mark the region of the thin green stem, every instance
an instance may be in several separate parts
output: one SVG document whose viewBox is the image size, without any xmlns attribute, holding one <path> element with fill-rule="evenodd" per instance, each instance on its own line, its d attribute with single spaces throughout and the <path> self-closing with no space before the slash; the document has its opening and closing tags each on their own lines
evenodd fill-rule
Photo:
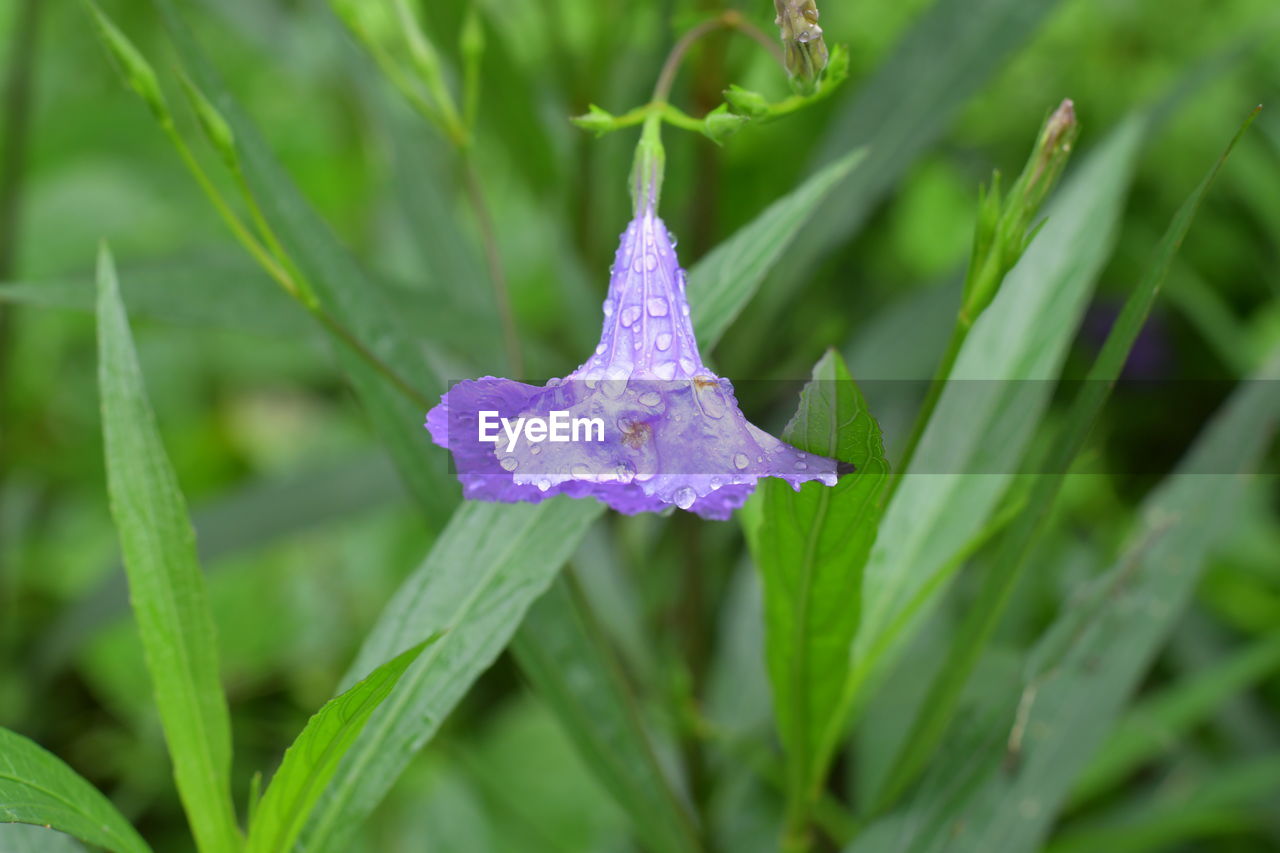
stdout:
<svg viewBox="0 0 1280 853">
<path fill-rule="evenodd" d="M 915 420 L 904 449 L 882 499 L 882 505 L 888 505 L 909 468 L 925 431 L 934 413 L 963 346 L 972 327 L 972 321 L 963 311 L 958 317 L 945 353 L 934 375 L 922 406 Z"/>
</svg>

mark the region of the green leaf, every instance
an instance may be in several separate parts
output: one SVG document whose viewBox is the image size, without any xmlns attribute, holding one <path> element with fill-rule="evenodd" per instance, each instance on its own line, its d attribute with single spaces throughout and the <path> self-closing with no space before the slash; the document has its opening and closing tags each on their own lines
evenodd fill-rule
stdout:
<svg viewBox="0 0 1280 853">
<path fill-rule="evenodd" d="M 914 458 L 887 509 L 865 573 L 863 621 L 855 648 L 856 672 L 851 684 L 855 691 L 879 673 L 929 609 L 916 601 L 922 592 L 931 590 L 931 602 L 947 587 L 937 580 L 954 568 L 953 559 L 984 528 L 1008 486 L 1052 394 L 1052 386 L 1097 277 L 1108 256 L 1146 123 L 1133 119 L 1120 127 L 1070 177 L 1049 209 L 1047 223 L 1002 286 L 999 294 L 973 327 Z M 858 696 L 850 694 L 845 704 L 852 709 Z"/>
<path fill-rule="evenodd" d="M 679 798 L 658 761 L 634 695 L 572 576 L 562 576 L 531 608 L 511 645 L 522 671 L 555 714 L 587 765 L 632 819 L 634 830 L 651 851 L 698 851 L 697 830 L 686 803 Z"/>
<path fill-rule="evenodd" d="M 323 305 L 400 377 L 408 377 L 423 400 L 408 400 L 392 383 L 347 346 L 336 344 L 337 359 L 352 383 L 375 428 L 404 477 L 411 492 L 433 519 L 442 522 L 456 502 L 457 491 L 447 480 L 447 469 L 428 451 L 421 427 L 424 403 L 444 390 L 444 382 L 425 365 L 423 349 L 408 329 L 403 311 L 397 311 L 383 288 L 367 276 L 301 195 L 196 43 L 172 0 L 153 0 L 165 22 L 185 71 L 206 95 L 233 131 L 246 178 L 254 189 L 266 217 L 317 292 Z"/>
<path fill-rule="evenodd" d="M 731 237 L 720 244 L 690 270 L 688 277 L 688 294 L 692 321 L 703 349 L 710 350 L 748 302 L 767 274 L 777 263 L 829 193 L 864 159 L 866 152 L 859 149 L 846 155 L 809 178 L 791 193 L 777 201 Z"/>
<path fill-rule="evenodd" d="M 184 499 L 161 441 L 147 397 L 111 258 L 104 246 L 99 258 L 99 377 L 108 490 L 129 581 L 131 599 L 179 791 L 201 851 L 212 853 L 239 851 L 241 841 L 230 794 L 231 738 L 228 708 L 220 685 L 215 630 Z"/>
<path fill-rule="evenodd" d="M 326 704 L 310 719 L 302 732 L 286 752 L 283 761 L 254 812 L 247 845 L 247 853 L 274 853 L 292 850 L 298 836 L 342 758 L 377 707 L 384 701 L 404 673 L 433 638 L 411 648 L 375 669 L 369 676 Z"/>
<path fill-rule="evenodd" d="M 150 848 L 105 796 L 62 761 L 30 740 L 6 729 L 0 728 L 0 823 L 22 823 L 52 828 L 115 853 L 149 853 Z M 5 850 L 9 850 L 6 836 L 0 835 Z"/>
<path fill-rule="evenodd" d="M 1238 138 L 1238 134 L 1176 215 L 1142 280 L 1131 294 L 1077 396 L 1043 466 L 1046 472 L 1035 476 L 1026 505 L 1002 543 L 976 601 L 967 609 L 965 618 L 949 648 L 948 655 L 893 765 L 893 769 L 877 800 L 878 810 L 897 797 L 914 778 L 944 735 L 965 684 L 996 627 L 1038 541 L 1048 526 L 1051 510 L 1062 487 L 1065 474 L 1084 445 L 1123 368 L 1172 265 L 1175 256 L 1208 189 Z"/>
<path fill-rule="evenodd" d="M 308 851 L 341 851 L 419 749 L 435 734 L 437 728 L 479 675 L 489 667 L 509 641 L 532 602 L 546 590 L 591 523 L 604 511 L 600 503 L 560 497 L 538 504 L 464 503 L 443 531 L 424 563 L 405 580 L 368 636 L 347 680 L 438 632 L 445 632 L 410 668 L 387 701 L 376 712 L 341 765 L 303 838 Z"/>
<path fill-rule="evenodd" d="M 1252 644 L 1236 654 L 1153 696 L 1128 712 L 1082 777 L 1073 794 L 1075 800 L 1087 799 L 1118 783 L 1140 766 L 1184 740 L 1187 733 L 1222 707 L 1225 702 L 1280 669 L 1280 633 Z"/>
<path fill-rule="evenodd" d="M 1277 351 L 1266 368 L 1236 391 L 1170 477 L 1145 502 L 1122 555 L 1081 601 L 1065 610 L 1033 650 L 1016 716 L 1003 715 L 984 729 L 986 736 L 974 738 L 962 728 L 947 737 L 949 741 L 974 741 L 979 747 L 956 752 L 930 769 L 929 777 L 945 780 L 967 779 L 965 785 L 935 785 L 903 811 L 892 815 L 851 849 L 857 853 L 943 851 L 958 853 L 997 850 L 1014 853 L 1038 849 L 1078 776 L 1096 752 L 1192 597 L 1208 556 L 1232 526 L 1250 483 L 1244 473 L 1255 467 L 1274 437 L 1280 406 L 1273 384 L 1280 379 L 1280 355 Z"/>
<path fill-rule="evenodd" d="M 0 849 L 8 853 L 85 853 L 88 849 L 73 837 L 53 829 L 48 829 L 43 826 L 12 823 L 13 824 L 0 824 Z"/>
<path fill-rule="evenodd" d="M 840 356 L 830 349 L 814 368 L 811 381 L 802 392 L 800 406 L 782 437 L 800 449 L 855 465 L 855 472 L 842 476 L 834 487 L 808 482 L 797 493 L 785 482 L 773 478 L 762 484 L 764 512 L 755 557 L 763 578 L 767 660 L 779 732 L 786 752 L 788 793 L 794 830 L 803 830 L 803 815 L 817 798 L 842 728 L 840 701 L 850 669 L 849 650 L 859 625 L 862 573 L 875 538 L 882 494 L 889 473 L 880 430 Z"/>
</svg>

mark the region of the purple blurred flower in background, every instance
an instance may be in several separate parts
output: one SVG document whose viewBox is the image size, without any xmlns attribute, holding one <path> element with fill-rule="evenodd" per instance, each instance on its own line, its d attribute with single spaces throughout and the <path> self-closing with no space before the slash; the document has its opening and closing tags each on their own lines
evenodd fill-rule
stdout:
<svg viewBox="0 0 1280 853">
<path fill-rule="evenodd" d="M 465 498 L 505 502 L 536 501 L 559 494 L 596 498 L 625 514 L 661 510 L 673 505 L 711 519 L 725 519 L 746 501 L 760 477 L 781 477 L 797 489 L 808 480 L 836 483 L 836 461 L 798 451 L 747 422 L 739 409 L 731 384 L 704 367 L 690 321 L 684 273 L 679 267 L 671 237 L 651 202 L 643 204 L 623 235 L 613 268 L 600 342 L 591 358 L 567 377 L 539 386 L 490 377 L 458 383 L 428 414 L 426 425 L 434 441 L 452 452 Z M 545 441 L 511 440 L 498 429 L 498 441 L 481 441 L 480 412 L 493 412 L 512 423 L 564 411 L 572 419 L 597 419 L 604 424 L 603 440 Z"/>
</svg>

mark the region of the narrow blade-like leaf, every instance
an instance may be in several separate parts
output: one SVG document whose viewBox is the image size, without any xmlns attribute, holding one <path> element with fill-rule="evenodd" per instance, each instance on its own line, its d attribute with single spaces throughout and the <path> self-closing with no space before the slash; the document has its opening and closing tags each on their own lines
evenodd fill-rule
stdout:
<svg viewBox="0 0 1280 853">
<path fill-rule="evenodd" d="M 375 713 L 342 763 L 303 838 L 309 851 L 340 851 L 415 754 L 429 739 L 478 676 L 487 669 L 509 641 L 531 603 L 544 592 L 602 509 L 599 503 L 561 497 L 539 504 L 507 505 L 475 502 L 463 504 L 448 524 L 424 563 L 408 577 L 386 608 L 349 673 L 347 681 L 436 632 L 444 632 L 410 668 L 384 704 Z"/>
<path fill-rule="evenodd" d="M 1003 541 L 976 602 L 970 606 L 942 667 L 896 760 L 878 802 L 882 806 L 897 796 L 913 780 L 945 732 L 966 683 L 997 624 L 1031 554 L 1047 526 L 1053 505 L 1064 483 L 1064 474 L 1083 447 L 1127 360 L 1203 198 L 1239 137 L 1239 133 L 1175 216 L 1151 264 L 1127 302 L 1071 408 L 1045 462 L 1046 472 L 1035 477 L 1027 503 Z"/>
<path fill-rule="evenodd" d="M 209 853 L 235 853 L 241 844 L 230 793 L 231 737 L 228 710 L 220 682 L 215 630 L 184 499 L 161 441 L 147 396 L 111 259 L 104 246 L 99 261 L 99 376 L 108 489 L 129 582 L 131 599 L 179 792 L 201 850 Z"/>
<path fill-rule="evenodd" d="M 0 823 L 23 823 L 54 829 L 115 853 L 149 853 L 150 848 L 104 795 L 61 760 L 28 739 L 6 729 L 0 728 Z M 0 835 L 0 848 L 6 849 L 4 837 Z"/>
<path fill-rule="evenodd" d="M 556 715 L 586 763 L 632 819 L 635 832 L 654 853 L 699 850 L 697 831 L 686 804 L 679 798 L 658 761 L 631 688 L 623 676 L 604 636 L 571 577 L 562 577 L 532 606 L 511 646 L 522 671 Z"/>
<path fill-rule="evenodd" d="M 310 719 L 302 732 L 286 752 L 282 763 L 255 809 L 247 846 L 248 853 L 274 853 L 293 849 L 293 845 L 342 758 L 370 717 L 429 641 L 407 650 L 376 669 L 369 676 L 326 704 Z"/>
<path fill-rule="evenodd" d="M 747 225 L 720 244 L 690 270 L 688 280 L 688 294 L 692 318 L 699 340 L 704 348 L 711 349 L 755 293 L 761 282 L 788 249 L 798 234 L 829 194 L 866 156 L 865 150 L 860 149 L 845 155 L 816 173 L 789 194 L 775 202 Z"/>
</svg>

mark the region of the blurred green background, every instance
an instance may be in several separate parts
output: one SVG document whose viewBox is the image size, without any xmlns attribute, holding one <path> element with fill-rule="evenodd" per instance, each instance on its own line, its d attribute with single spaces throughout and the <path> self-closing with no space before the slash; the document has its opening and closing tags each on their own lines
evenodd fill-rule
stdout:
<svg viewBox="0 0 1280 853">
<path fill-rule="evenodd" d="M 0 723 L 35 738 L 109 793 L 162 851 L 189 849 L 136 639 L 121 607 L 116 537 L 107 510 L 98 419 L 90 268 L 100 240 L 108 240 L 118 260 L 148 386 L 170 454 L 195 513 L 214 599 L 235 725 L 239 790 L 255 768 L 269 769 L 310 712 L 324 701 L 397 582 L 420 560 L 435 533 L 410 506 L 314 324 L 242 255 L 141 104 L 112 71 L 78 3 L 11 0 L 0 5 L 0 49 L 7 69 L 0 228 L 0 471 Z M 1074 98 L 1087 151 L 1124 118 L 1163 99 L 1169 111 L 1146 144 L 1115 249 L 1067 375 L 1079 375 L 1115 308 L 1138 279 L 1169 219 L 1250 109 L 1280 89 L 1280 11 L 1272 0 L 1035 0 L 982 30 L 992 0 L 956 3 L 956 41 L 981 40 L 939 91 L 917 78 L 957 58 L 896 53 L 932 5 L 924 0 L 830 0 L 821 6 L 828 42 L 850 45 L 854 74 L 835 98 L 779 124 L 749 128 L 723 146 L 667 130 L 669 170 L 662 209 L 687 267 L 835 153 L 869 141 L 876 169 L 818 219 L 714 353 L 720 372 L 735 379 L 801 378 L 826 347 L 842 349 L 859 379 L 927 379 L 946 339 L 968 250 L 978 189 L 994 169 L 1017 173 L 1042 119 L 1064 96 Z M 431 343 L 422 353 L 456 377 L 503 372 L 502 346 L 474 226 L 449 148 L 405 106 L 320 0 L 207 0 L 186 4 L 199 38 L 294 179 L 347 247 L 397 295 L 403 316 Z M 771 31 L 767 1 L 482 0 L 486 39 L 477 155 L 508 274 L 529 376 L 565 375 L 591 347 L 617 236 L 629 215 L 625 184 L 634 132 L 594 140 L 566 120 L 594 103 L 618 113 L 644 102 L 676 33 L 730 5 Z M 368 827 L 368 851 L 628 850 L 624 820 L 505 658 L 475 688 Z M 1280 339 L 1280 103 L 1243 140 L 1197 220 L 1133 365 L 1153 378 L 1226 381 L 1246 375 Z M 637 644 L 656 669 L 646 698 L 661 719 L 691 670 L 689 640 L 667 637 L 683 606 L 682 575 L 702 572 L 703 658 L 755 654 L 758 632 L 735 633 L 733 577 L 743 549 L 736 524 L 703 525 L 695 553 L 660 532 L 693 522 L 613 518 L 595 530 L 574 564 L 603 574 L 593 595 L 640 601 Z M 1271 476 L 1206 576 L 1193 610 L 1152 676 L 1154 686 L 1280 630 L 1280 511 Z M 1155 474 L 1113 474 L 1075 482 L 1060 509 L 1065 523 L 1045 549 L 1068 556 L 1021 588 L 1000 642 L 1017 649 L 1113 546 Z M 1160 767 L 1202 767 L 1280 745 L 1280 659 L 1162 756 Z M 1218 397 L 1163 416 L 1170 429 L 1152 441 L 1152 413 L 1122 398 L 1107 410 L 1090 452 L 1116 472 L 1166 470 L 1179 457 Z M 752 41 L 721 34 L 696 49 L 680 76 L 674 101 L 700 115 L 731 81 L 781 97 L 787 84 Z M 1280 850 L 1280 822 L 1256 802 L 1148 849 Z M 102 5 L 166 74 L 171 50 L 148 2 L 117 0 Z M 1061 831 L 1150 797 L 1163 777 L 1152 771 L 1065 816 Z M 464 4 L 422 3 L 430 33 L 452 59 Z M 743 400 L 754 421 L 777 424 L 794 398 Z"/>
</svg>

